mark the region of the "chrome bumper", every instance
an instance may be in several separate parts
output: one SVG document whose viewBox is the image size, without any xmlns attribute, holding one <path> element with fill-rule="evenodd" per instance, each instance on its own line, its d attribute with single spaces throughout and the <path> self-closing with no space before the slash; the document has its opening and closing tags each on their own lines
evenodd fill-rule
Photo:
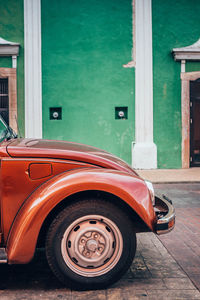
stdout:
<svg viewBox="0 0 200 300">
<path fill-rule="evenodd" d="M 175 210 L 170 199 L 164 195 L 160 195 L 162 196 L 156 196 L 155 199 L 155 205 L 154 209 L 157 216 L 157 220 L 155 228 L 155 232 L 158 234 L 162 234 L 166 233 L 170 231 L 174 228 L 175 224 Z"/>
</svg>

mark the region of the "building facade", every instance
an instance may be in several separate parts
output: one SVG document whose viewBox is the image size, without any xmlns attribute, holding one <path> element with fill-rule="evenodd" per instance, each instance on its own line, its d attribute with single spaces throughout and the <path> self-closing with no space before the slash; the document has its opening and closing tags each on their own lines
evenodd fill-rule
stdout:
<svg viewBox="0 0 200 300">
<path fill-rule="evenodd" d="M 0 111 L 12 127 L 25 137 L 68 140 L 100 147 L 121 157 L 136 168 L 186 168 L 200 165 L 200 127 L 199 123 L 200 109 L 200 19 L 200 5 L 199 0 L 164 1 L 160 0 L 79 0 L 75 1 L 67 0 L 1 0 L 0 5 L 1 16 L 0 21 Z"/>
</svg>

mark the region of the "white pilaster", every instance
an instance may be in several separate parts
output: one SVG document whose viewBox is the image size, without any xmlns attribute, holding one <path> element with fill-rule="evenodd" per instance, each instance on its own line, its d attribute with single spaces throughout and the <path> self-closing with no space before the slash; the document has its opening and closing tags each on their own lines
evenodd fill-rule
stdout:
<svg viewBox="0 0 200 300">
<path fill-rule="evenodd" d="M 18 56 L 14 55 L 12 57 L 12 68 L 17 68 L 17 57 Z"/>
<path fill-rule="evenodd" d="M 152 60 L 152 13 L 151 0 L 135 0 L 136 43 L 135 45 L 136 49 L 136 61 L 135 84 L 136 93 L 135 94 L 135 143 L 133 143 L 132 156 L 132 164 L 134 168 L 141 169 L 152 169 L 157 168 L 157 148 L 153 141 L 153 83 Z"/>
<path fill-rule="evenodd" d="M 181 60 L 181 73 L 185 73 L 185 70 L 186 60 Z"/>
<path fill-rule="evenodd" d="M 40 0 L 24 0 L 24 38 L 25 60 L 25 136 L 28 137 L 38 138 L 42 138 L 42 112 L 41 71 L 41 7 Z"/>
</svg>

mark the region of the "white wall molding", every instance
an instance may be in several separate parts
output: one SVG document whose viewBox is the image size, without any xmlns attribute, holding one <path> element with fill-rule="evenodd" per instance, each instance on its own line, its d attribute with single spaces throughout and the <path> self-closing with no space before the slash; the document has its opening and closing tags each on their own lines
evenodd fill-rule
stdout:
<svg viewBox="0 0 200 300">
<path fill-rule="evenodd" d="M 174 48 L 172 51 L 172 52 L 174 56 L 174 60 L 178 61 L 181 60 L 181 61 L 184 60 L 198 60 L 199 62 L 200 58 L 200 38 L 193 44 L 185 47 L 179 48 Z"/>
<path fill-rule="evenodd" d="M 17 68 L 17 57 L 19 54 L 19 49 L 20 45 L 21 44 L 9 41 L 8 41 L 0 37 L 0 56 L 12 56 L 12 68 Z"/>
<path fill-rule="evenodd" d="M 42 95 L 41 72 L 41 5 L 40 0 L 24 0 L 24 32 L 25 64 L 25 136 L 28 137 L 38 138 L 42 138 Z"/>
<path fill-rule="evenodd" d="M 18 43 L 13 42 L 9 41 L 6 40 L 0 37 L 0 56 L 10 56 L 14 55 L 18 56 L 19 54 L 19 50 L 20 44 Z"/>
<path fill-rule="evenodd" d="M 151 0 L 135 0 L 135 11 L 136 41 L 135 45 L 136 49 L 136 61 L 135 84 L 135 142 L 133 143 L 132 156 L 132 164 L 135 169 L 152 169 L 157 168 L 157 148 L 153 141 L 153 83 L 152 60 L 152 11 Z"/>
</svg>

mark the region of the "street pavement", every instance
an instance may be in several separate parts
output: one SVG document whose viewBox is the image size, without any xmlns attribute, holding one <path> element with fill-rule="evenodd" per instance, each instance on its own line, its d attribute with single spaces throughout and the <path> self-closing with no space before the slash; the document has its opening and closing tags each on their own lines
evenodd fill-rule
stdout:
<svg viewBox="0 0 200 300">
<path fill-rule="evenodd" d="M 174 200 L 174 204 L 176 209 L 176 226 L 174 230 L 168 234 L 159 237 L 161 241 L 171 255 L 176 261 L 184 271 L 196 287 L 200 290 L 200 183 L 196 184 L 189 183 L 191 184 L 175 184 L 157 185 L 157 188 Z"/>
<path fill-rule="evenodd" d="M 122 279 L 108 289 L 96 291 L 87 291 L 77 292 L 63 287 L 51 272 L 47 264 L 44 251 L 38 250 L 33 261 L 27 265 L 17 265 L 13 266 L 5 265 L 0 265 L 0 300 L 35 300 L 41 299 L 102 300 L 152 299 L 153 300 L 200 299 L 200 203 L 200 184 L 184 184 L 156 184 L 156 189 L 166 194 L 172 199 L 176 209 L 176 227 L 172 232 L 158 237 L 152 233 L 142 233 L 137 235 L 137 240 L 138 244 L 136 256 L 131 267 Z"/>
</svg>

